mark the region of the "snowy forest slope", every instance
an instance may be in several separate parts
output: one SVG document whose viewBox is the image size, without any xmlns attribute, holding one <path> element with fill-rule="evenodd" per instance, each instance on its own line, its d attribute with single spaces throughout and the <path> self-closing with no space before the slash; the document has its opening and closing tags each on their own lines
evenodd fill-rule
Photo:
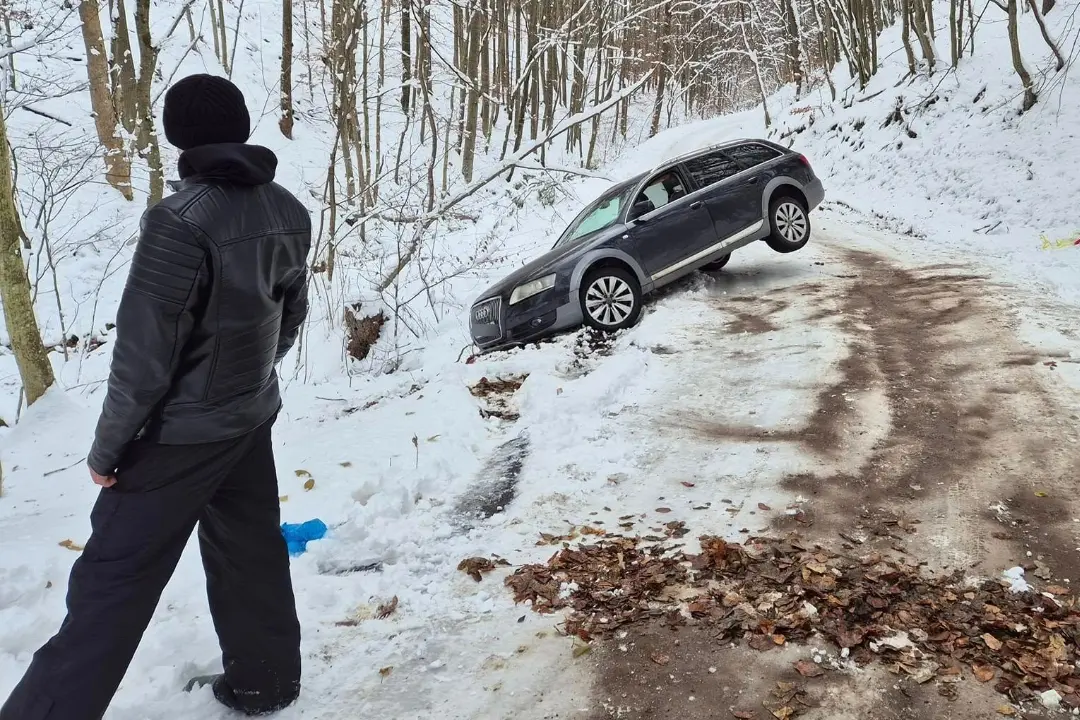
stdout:
<svg viewBox="0 0 1080 720">
<path fill-rule="evenodd" d="M 94 495 L 82 465 L 107 376 L 113 318 L 142 211 L 174 174 L 176 155 L 157 135 L 161 96 L 171 80 L 198 71 L 230 76 L 245 91 L 256 127 L 252 139 L 279 154 L 279 182 L 295 191 L 312 213 L 317 231 L 311 316 L 298 349 L 285 360 L 286 408 L 277 433 L 284 518 L 293 522 L 320 516 L 332 526 L 331 537 L 294 561 L 307 664 L 304 717 L 345 718 L 395 669 L 380 708 L 401 717 L 433 717 L 432 706 L 452 701 L 463 717 L 482 718 L 478 689 L 455 695 L 449 681 L 480 671 L 485 651 L 513 654 L 518 640 L 547 627 L 531 618 L 512 633 L 486 619 L 515 612 L 501 592 L 476 587 L 455 568 L 461 558 L 529 546 L 619 477 L 646 443 L 640 436 L 611 434 L 606 416 L 655 401 L 658 387 L 677 380 L 642 348 L 660 346 L 708 322 L 676 297 L 663 298 L 601 358 L 581 351 L 581 335 L 468 363 L 466 307 L 487 283 L 546 248 L 564 223 L 608 183 L 679 153 L 738 136 L 767 136 L 805 152 L 825 182 L 829 202 L 821 217 L 899 233 L 909 252 L 931 261 L 964 258 L 1029 291 L 1030 303 L 1015 308 L 1026 325 L 1075 353 L 1080 292 L 1080 222 L 1070 201 L 1080 187 L 1080 84 L 1073 71 L 1080 48 L 1080 2 L 895 0 L 455 0 L 159 0 L 9 1 L 0 5 L 10 42 L 0 55 L 19 233 L 5 236 L 26 267 L 36 326 L 56 388 L 33 404 L 8 332 L 0 353 L 0 412 L 4 486 L 0 504 L 0 695 L 5 694 L 62 617 L 67 570 L 88 529 L 86 514 Z M 209 697 L 179 697 L 183 676 L 212 668 L 216 656 L 196 553 L 187 552 L 117 702 L 114 718 L 211 718 Z M 532 447 L 516 488 L 519 507 L 498 523 L 462 523 L 455 511 L 495 459 Z M 507 424 L 484 421 L 471 391 L 484 376 L 528 375 Z M 345 316 L 354 309 L 358 318 L 383 315 L 382 334 L 373 347 L 351 347 Z M 761 471 L 760 456 L 721 457 L 742 489 Z M 770 414 L 806 406 L 802 394 L 786 390 L 770 398 Z M 826 337 L 814 337 L 821 366 L 841 356 Z M 371 616 L 395 596 L 401 609 L 389 620 Z M 1072 364 L 1059 376 L 1080 383 Z"/>
</svg>

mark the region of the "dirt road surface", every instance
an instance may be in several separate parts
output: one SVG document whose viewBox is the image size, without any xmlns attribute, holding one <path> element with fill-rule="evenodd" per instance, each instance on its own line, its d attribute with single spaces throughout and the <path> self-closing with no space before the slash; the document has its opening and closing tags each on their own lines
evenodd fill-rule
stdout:
<svg viewBox="0 0 1080 720">
<path fill-rule="evenodd" d="M 754 443 L 763 462 L 757 473 L 783 472 L 782 487 L 800 501 L 798 514 L 775 512 L 748 530 L 782 534 L 795 529 L 806 539 L 837 549 L 910 553 L 932 570 L 962 569 L 991 576 L 1018 564 L 1061 581 L 1080 580 L 1080 451 L 1077 395 L 1056 379 L 1054 366 L 1077 361 L 1026 346 L 1018 339 L 1008 304 L 1011 292 L 964 265 L 903 263 L 884 252 L 851 249 L 849 244 L 823 233 L 817 241 L 821 261 L 833 278 L 806 280 L 733 267 L 717 281 L 715 299 L 732 319 L 724 326 L 704 325 L 683 339 L 698 381 L 707 384 L 709 364 L 739 362 L 761 374 L 770 371 L 765 352 L 740 349 L 749 337 L 765 338 L 783 328 L 797 328 L 806 340 L 802 346 L 772 349 L 792 361 L 823 348 L 814 342 L 815 330 L 841 330 L 848 350 L 817 392 L 815 406 L 803 422 L 761 422 L 770 399 L 763 392 L 757 403 L 764 408 L 748 424 L 717 420 L 717 408 L 696 405 L 688 393 L 675 414 L 656 409 L 651 429 L 661 446 L 697 448 L 699 459 L 658 459 L 654 468 L 657 478 L 705 462 L 709 448 Z M 761 705 L 779 682 L 803 681 L 817 706 L 800 715 L 808 720 L 936 720 L 998 717 L 1005 699 L 988 685 L 964 680 L 951 700 L 939 694 L 937 684 L 904 681 L 881 666 L 806 681 L 793 671 L 792 662 L 809 656 L 809 647 L 792 646 L 766 653 L 720 645 L 707 632 L 675 631 L 658 624 L 630 627 L 624 637 L 603 643 L 587 663 L 596 683 L 586 718 L 647 720 L 774 716 Z M 1036 709 L 1017 715 L 1033 719 L 1052 716 Z M 755 393 L 752 376 L 743 393 Z M 650 659 L 670 657 L 663 666 Z"/>
</svg>

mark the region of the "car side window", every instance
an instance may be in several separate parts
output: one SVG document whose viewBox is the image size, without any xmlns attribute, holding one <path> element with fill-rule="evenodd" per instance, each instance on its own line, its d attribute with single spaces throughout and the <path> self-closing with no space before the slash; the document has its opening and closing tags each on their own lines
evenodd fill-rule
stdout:
<svg viewBox="0 0 1080 720">
<path fill-rule="evenodd" d="M 749 143 L 728 148 L 726 150 L 727 155 L 739 162 L 745 168 L 749 168 L 769 161 L 780 157 L 782 153 L 772 148 L 756 143 Z"/>
<path fill-rule="evenodd" d="M 723 152 L 715 151 L 685 161 L 684 165 L 699 187 L 703 188 L 715 184 L 736 174 L 742 170 L 737 162 Z"/>
<path fill-rule="evenodd" d="M 680 176 L 675 170 L 669 170 L 652 179 L 637 197 L 631 210 L 630 219 L 634 219 L 666 205 L 686 195 L 686 189 Z"/>
</svg>

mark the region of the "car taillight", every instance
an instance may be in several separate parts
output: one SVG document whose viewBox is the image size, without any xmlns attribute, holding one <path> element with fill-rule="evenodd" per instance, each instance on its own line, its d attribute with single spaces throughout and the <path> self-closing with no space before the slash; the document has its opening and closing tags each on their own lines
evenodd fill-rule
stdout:
<svg viewBox="0 0 1080 720">
<path fill-rule="evenodd" d="M 805 167 L 811 167 L 808 159 L 804 154 L 799 154 L 797 157 L 798 161 L 802 163 Z"/>
</svg>

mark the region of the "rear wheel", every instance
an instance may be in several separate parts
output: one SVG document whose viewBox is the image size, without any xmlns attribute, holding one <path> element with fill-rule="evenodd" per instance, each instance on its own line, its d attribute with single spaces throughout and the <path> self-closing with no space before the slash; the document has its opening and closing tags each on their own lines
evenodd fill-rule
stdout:
<svg viewBox="0 0 1080 720">
<path fill-rule="evenodd" d="M 731 253 L 727 253 L 719 258 L 703 266 L 702 269 L 706 271 L 717 271 L 726 266 L 731 257 Z"/>
<path fill-rule="evenodd" d="M 595 329 L 606 332 L 616 332 L 634 324 L 640 316 L 642 302 L 640 285 L 632 273 L 617 267 L 606 267 L 590 272 L 581 286 L 580 299 L 582 311 L 585 324 Z"/>
<path fill-rule="evenodd" d="M 789 253 L 800 249 L 807 244 L 810 236 L 811 228 L 807 210 L 799 200 L 788 196 L 782 196 L 774 199 L 770 204 L 769 217 L 771 232 L 765 242 L 775 251 L 782 253 Z"/>
</svg>

